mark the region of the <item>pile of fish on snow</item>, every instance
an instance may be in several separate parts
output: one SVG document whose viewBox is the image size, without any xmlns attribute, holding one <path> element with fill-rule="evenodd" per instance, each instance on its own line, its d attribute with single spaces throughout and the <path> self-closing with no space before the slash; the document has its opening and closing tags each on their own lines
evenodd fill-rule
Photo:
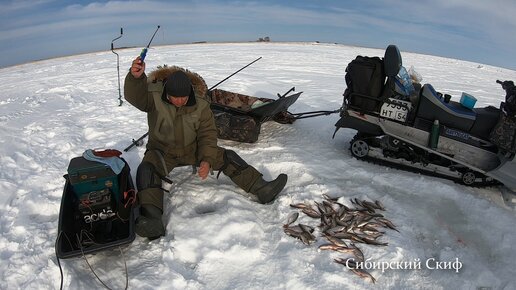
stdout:
<svg viewBox="0 0 516 290">
<path fill-rule="evenodd" d="M 338 202 L 338 198 L 333 198 L 327 195 L 323 195 L 324 199 L 321 203 L 314 200 L 314 204 L 304 203 L 290 204 L 291 207 L 299 209 L 308 216 L 315 219 L 320 219 L 321 223 L 317 226 L 320 233 L 329 243 L 318 246 L 320 250 L 331 250 L 352 255 L 354 257 L 345 259 L 339 258 L 333 260 L 337 263 L 345 265 L 348 269 L 362 278 L 368 278 L 375 284 L 375 278 L 361 266 L 365 260 L 363 252 L 355 243 L 359 243 L 380 246 L 386 246 L 388 243 L 379 241 L 385 232 L 381 229 L 389 229 L 398 231 L 393 223 L 377 211 L 385 211 L 384 207 L 380 201 L 371 202 L 366 200 L 352 199 L 350 201 L 354 207 L 352 208 Z M 299 212 L 292 212 L 288 217 L 287 223 L 283 225 L 284 231 L 287 235 L 300 239 L 304 244 L 309 245 L 315 242 L 316 238 L 314 234 L 315 228 L 311 226 L 299 223 L 296 225 L 292 225 L 299 218 Z"/>
</svg>

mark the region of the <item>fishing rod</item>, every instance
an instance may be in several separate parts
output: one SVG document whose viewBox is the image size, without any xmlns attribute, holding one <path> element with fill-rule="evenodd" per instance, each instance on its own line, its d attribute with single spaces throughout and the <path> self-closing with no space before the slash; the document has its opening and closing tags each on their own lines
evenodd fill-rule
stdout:
<svg viewBox="0 0 516 290">
<path fill-rule="evenodd" d="M 132 143 L 128 147 L 124 149 L 124 152 L 128 152 L 131 148 L 135 146 L 139 146 L 143 145 L 143 139 L 148 136 L 149 132 L 147 132 L 139 138 L 135 140 L 136 139 L 132 139 Z"/>
<path fill-rule="evenodd" d="M 216 87 L 234 75 L 246 68 L 252 64 L 256 62 L 262 58 L 263 57 L 260 57 L 245 66 L 233 73 L 227 77 L 220 81 L 216 84 L 212 86 L 212 87 L 208 89 L 208 92 L 213 90 Z"/>
<path fill-rule="evenodd" d="M 158 25 L 156 30 L 152 36 L 148 44 L 145 48 L 143 48 L 140 54 L 140 58 L 142 62 L 143 62 L 146 56 L 149 47 L 152 42 L 152 41 L 160 27 L 160 25 Z"/>
<path fill-rule="evenodd" d="M 120 79 L 119 58 L 119 54 L 114 51 L 114 41 L 118 40 L 119 39 L 123 36 L 123 28 L 120 28 L 120 36 L 119 36 L 112 40 L 111 45 L 111 50 L 117 57 L 117 64 L 118 82 L 119 101 L 119 106 L 121 106 L 123 104 L 121 92 Z"/>
<path fill-rule="evenodd" d="M 241 68 L 227 77 L 220 81 L 216 84 L 207 90 L 209 92 L 222 83 L 228 79 L 236 74 L 249 66 L 262 58 L 263 57 L 260 57 L 255 60 Z M 126 152 L 135 146 L 139 146 L 142 145 L 143 142 L 142 141 L 144 138 L 148 136 L 149 132 L 147 132 L 139 138 L 135 140 L 136 139 L 133 139 L 131 144 L 126 148 L 123 150 Z"/>
</svg>

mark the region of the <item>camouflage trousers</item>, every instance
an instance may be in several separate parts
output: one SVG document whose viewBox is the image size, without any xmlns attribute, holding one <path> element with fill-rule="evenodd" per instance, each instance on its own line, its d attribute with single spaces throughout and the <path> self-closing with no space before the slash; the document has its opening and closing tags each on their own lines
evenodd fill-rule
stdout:
<svg viewBox="0 0 516 290">
<path fill-rule="evenodd" d="M 516 118 L 512 117 L 505 116 L 505 114 L 501 113 L 499 121 L 493 129 L 490 135 L 490 141 L 496 145 L 503 151 L 511 153 L 516 153 Z"/>
<path fill-rule="evenodd" d="M 239 187 L 248 193 L 252 185 L 263 175 L 252 166 L 247 166 L 245 169 L 237 168 L 233 164 L 225 162 L 224 153 L 226 149 L 218 146 L 216 160 L 214 164 L 211 164 L 211 168 L 216 171 L 220 170 L 234 182 Z M 183 162 L 185 158 L 172 158 L 171 156 L 163 155 L 159 150 L 148 150 L 143 158 L 142 163 L 147 162 L 153 164 L 159 175 L 166 176 L 176 167 L 192 165 L 197 165 L 201 162 L 199 161 L 195 164 L 190 164 Z M 140 205 L 150 204 L 155 206 L 162 210 L 163 210 L 164 191 L 160 188 L 154 187 L 138 189 L 138 199 Z"/>
</svg>

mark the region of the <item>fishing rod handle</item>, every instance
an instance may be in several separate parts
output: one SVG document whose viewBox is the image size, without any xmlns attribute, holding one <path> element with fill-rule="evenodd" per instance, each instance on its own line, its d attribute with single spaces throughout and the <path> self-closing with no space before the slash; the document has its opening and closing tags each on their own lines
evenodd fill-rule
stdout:
<svg viewBox="0 0 516 290">
<path fill-rule="evenodd" d="M 143 48 L 140 54 L 140 60 L 143 62 L 146 56 L 148 48 L 147 50 L 146 46 L 145 48 Z"/>
</svg>

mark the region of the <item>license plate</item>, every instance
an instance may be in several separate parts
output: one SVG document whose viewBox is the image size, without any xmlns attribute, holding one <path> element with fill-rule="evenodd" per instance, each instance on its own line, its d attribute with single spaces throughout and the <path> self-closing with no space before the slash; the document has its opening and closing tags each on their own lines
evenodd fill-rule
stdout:
<svg viewBox="0 0 516 290">
<path fill-rule="evenodd" d="M 410 102 L 391 98 L 389 98 L 389 102 L 382 105 L 380 112 L 380 116 L 390 119 L 398 121 L 405 122 L 408 114 L 412 106 Z"/>
</svg>

